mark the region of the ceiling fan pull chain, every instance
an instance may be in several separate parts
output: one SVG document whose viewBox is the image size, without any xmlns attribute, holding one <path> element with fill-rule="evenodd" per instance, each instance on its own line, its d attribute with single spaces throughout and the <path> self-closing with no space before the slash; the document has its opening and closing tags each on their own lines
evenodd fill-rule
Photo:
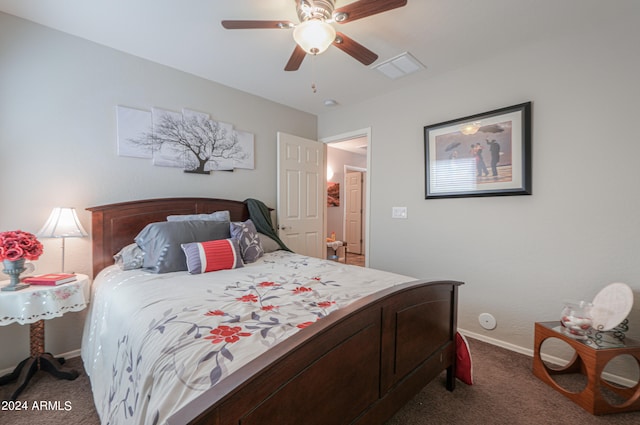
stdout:
<svg viewBox="0 0 640 425">
<path fill-rule="evenodd" d="M 315 69 L 315 61 L 316 55 L 312 55 L 312 82 L 311 86 L 312 90 L 313 93 L 317 93 L 317 89 L 315 81 L 315 74 L 316 76 Z"/>
</svg>

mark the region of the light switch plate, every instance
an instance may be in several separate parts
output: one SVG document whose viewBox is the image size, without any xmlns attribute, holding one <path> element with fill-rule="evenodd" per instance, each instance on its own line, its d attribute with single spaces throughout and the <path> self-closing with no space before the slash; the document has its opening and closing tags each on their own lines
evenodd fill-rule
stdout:
<svg viewBox="0 0 640 425">
<path fill-rule="evenodd" d="M 403 219 L 407 219 L 407 207 L 392 207 L 392 218 Z"/>
</svg>

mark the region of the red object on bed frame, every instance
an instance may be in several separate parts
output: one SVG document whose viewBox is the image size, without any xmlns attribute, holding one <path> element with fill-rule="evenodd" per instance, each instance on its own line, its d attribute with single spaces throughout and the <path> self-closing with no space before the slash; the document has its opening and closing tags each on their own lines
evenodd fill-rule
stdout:
<svg viewBox="0 0 640 425">
<path fill-rule="evenodd" d="M 382 424 L 432 380 L 446 370 L 446 389 L 453 390 L 455 385 L 457 294 L 461 282 L 451 281 L 421 282 L 416 281 L 375 293 L 333 313 L 275 346 L 199 396 L 170 417 L 168 424 L 264 425 L 268 424 L 291 425 L 360 424 Z M 246 204 L 238 201 L 202 198 L 168 198 L 128 202 L 89 208 L 92 213 L 93 275 L 113 262 L 113 255 L 130 243 L 140 230 L 150 222 L 166 220 L 166 215 L 207 213 L 228 209 L 234 222 L 248 219 Z"/>
</svg>

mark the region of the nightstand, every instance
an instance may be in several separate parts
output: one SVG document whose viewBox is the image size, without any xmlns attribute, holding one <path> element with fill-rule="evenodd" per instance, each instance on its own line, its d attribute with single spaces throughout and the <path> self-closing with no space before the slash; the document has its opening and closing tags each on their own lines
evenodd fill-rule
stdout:
<svg viewBox="0 0 640 425">
<path fill-rule="evenodd" d="M 338 241 L 327 241 L 326 244 L 328 253 L 327 257 L 335 261 L 339 261 L 339 249 L 342 248 L 344 253 L 344 261 L 346 264 L 347 260 L 346 242 Z M 332 254 L 330 254 L 330 249 L 334 250 Z"/>
<path fill-rule="evenodd" d="M 20 291 L 12 292 L 0 292 L 0 326 L 5 326 L 13 323 L 30 324 L 30 357 L 20 362 L 14 371 L 0 378 L 0 386 L 19 379 L 18 386 L 10 399 L 15 400 L 28 383 L 31 378 L 38 370 L 42 370 L 62 379 L 73 380 L 78 376 L 78 372 L 63 366 L 64 358 L 54 358 L 51 354 L 44 351 L 44 320 L 60 317 L 67 312 L 83 310 L 87 305 L 90 295 L 90 283 L 87 275 L 77 274 L 77 280 L 56 286 L 34 285 Z M 8 281 L 0 282 L 0 287 L 7 285 Z"/>
<path fill-rule="evenodd" d="M 618 346 L 600 347 L 587 340 L 574 339 L 561 331 L 561 326 L 559 321 L 535 323 L 535 334 L 533 366 L 533 372 L 535 376 L 592 414 L 597 415 L 640 410 L 640 382 L 631 388 L 626 388 L 614 385 L 602 378 L 602 372 L 609 361 L 620 355 L 631 355 L 640 366 L 640 342 L 627 337 Z M 547 338 L 557 338 L 567 343 L 575 352 L 572 360 L 564 367 L 549 367 L 543 362 L 540 351 L 542 344 Z M 587 383 L 584 389 L 578 392 L 571 392 L 556 383 L 552 376 L 566 373 L 581 373 L 587 377 Z M 602 392 L 603 388 L 619 395 L 625 402 L 613 405 L 606 400 Z"/>
</svg>

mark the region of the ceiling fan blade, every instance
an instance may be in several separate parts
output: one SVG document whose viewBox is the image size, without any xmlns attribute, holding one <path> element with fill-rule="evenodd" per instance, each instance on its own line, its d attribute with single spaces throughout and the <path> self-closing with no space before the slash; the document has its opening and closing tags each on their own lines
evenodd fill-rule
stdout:
<svg viewBox="0 0 640 425">
<path fill-rule="evenodd" d="M 335 40 L 333 45 L 337 47 L 365 65 L 370 65 L 378 59 L 378 55 L 352 39 L 337 31 Z"/>
<path fill-rule="evenodd" d="M 338 16 L 335 21 L 341 24 L 350 22 L 373 15 L 388 11 L 397 8 L 407 5 L 407 0 L 359 0 L 337 9 L 334 12 L 334 16 Z M 346 17 L 340 19 L 339 16 L 346 13 Z"/>
<path fill-rule="evenodd" d="M 268 21 L 264 20 L 256 21 L 258 20 L 224 20 L 220 22 L 225 29 L 290 29 L 296 25 L 289 21 L 278 21 L 272 20 Z"/>
<path fill-rule="evenodd" d="M 306 55 L 306 52 L 300 46 L 296 44 L 296 46 L 288 62 L 285 67 L 285 71 L 294 71 L 298 70 L 300 66 Z"/>
</svg>

